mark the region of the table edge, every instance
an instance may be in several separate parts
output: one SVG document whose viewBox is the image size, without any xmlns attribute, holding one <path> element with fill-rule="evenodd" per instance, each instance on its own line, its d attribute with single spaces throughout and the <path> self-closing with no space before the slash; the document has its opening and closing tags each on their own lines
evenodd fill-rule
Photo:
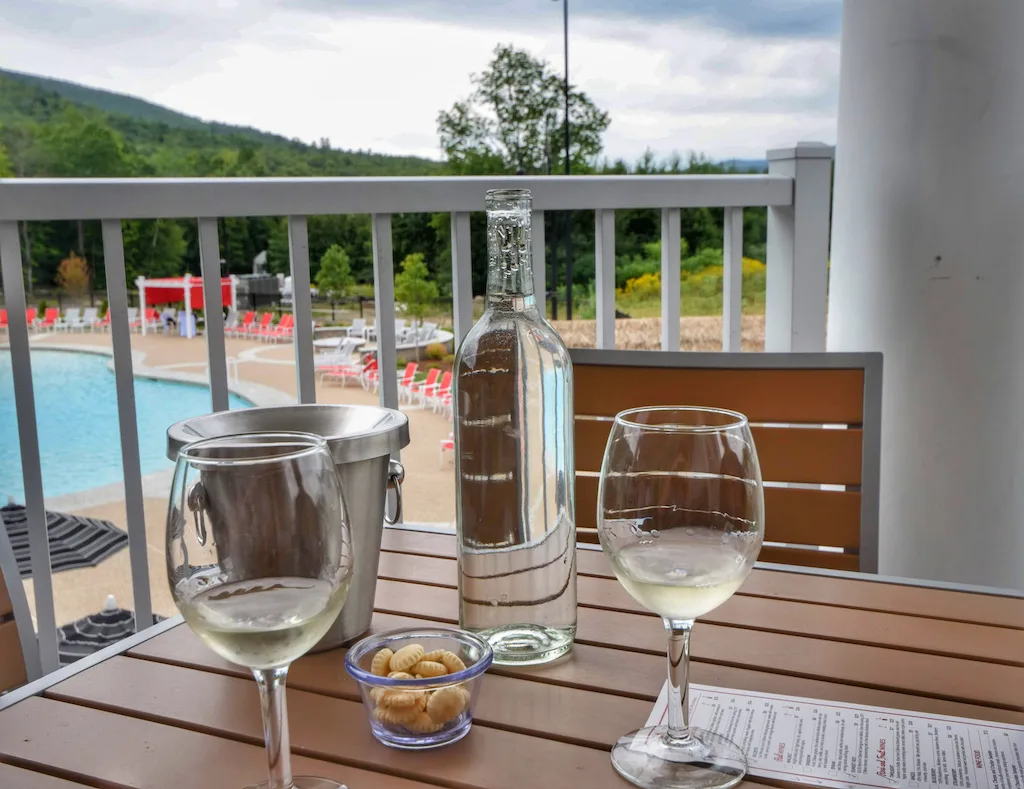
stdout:
<svg viewBox="0 0 1024 789">
<path fill-rule="evenodd" d="M 19 687 L 0 697 L 0 712 L 26 699 L 43 693 L 52 687 L 113 657 L 121 655 L 147 641 L 183 623 L 183 618 L 180 614 L 160 622 L 133 635 L 83 658 L 65 667 Z"/>
</svg>

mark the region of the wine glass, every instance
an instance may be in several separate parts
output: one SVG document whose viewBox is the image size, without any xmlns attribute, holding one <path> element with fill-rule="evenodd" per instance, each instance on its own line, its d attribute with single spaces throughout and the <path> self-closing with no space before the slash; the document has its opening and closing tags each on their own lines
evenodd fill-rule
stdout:
<svg viewBox="0 0 1024 789">
<path fill-rule="evenodd" d="M 170 498 L 167 525 L 167 569 L 172 595 L 187 624 L 217 655 L 252 670 L 259 687 L 270 776 L 266 789 L 345 789 L 332 780 L 291 776 L 285 684 L 289 664 L 307 652 L 324 636 L 339 614 L 347 595 L 352 572 L 353 552 L 340 480 L 325 440 L 312 434 L 282 432 L 244 434 L 202 440 L 184 446 L 179 452 Z"/>
<path fill-rule="evenodd" d="M 693 621 L 724 603 L 743 583 L 758 556 L 763 537 L 763 490 L 756 451 L 746 418 L 737 412 L 695 407 L 646 407 L 617 414 L 606 447 L 599 483 L 597 521 L 600 541 L 618 579 L 636 601 L 663 618 L 668 635 L 668 724 L 644 728 L 621 737 L 612 750 L 612 766 L 630 782 L 646 789 L 721 789 L 737 784 L 747 772 L 746 756 L 738 746 L 722 736 L 689 725 L 688 685 L 689 641 Z"/>
</svg>

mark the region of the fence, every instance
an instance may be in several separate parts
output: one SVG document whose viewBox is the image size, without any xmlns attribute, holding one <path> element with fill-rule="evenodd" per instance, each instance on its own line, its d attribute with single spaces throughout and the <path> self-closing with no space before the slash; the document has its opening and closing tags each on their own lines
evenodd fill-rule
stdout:
<svg viewBox="0 0 1024 789">
<path fill-rule="evenodd" d="M 662 349 L 679 349 L 680 279 L 680 208 L 724 207 L 723 350 L 739 350 L 741 297 L 742 213 L 745 206 L 768 207 L 766 326 L 766 351 L 824 351 L 830 203 L 831 148 L 803 142 L 794 148 L 769 152 L 768 175 L 694 176 L 490 177 L 279 179 L 136 179 L 0 180 L 0 265 L 9 321 L 9 339 L 25 487 L 42 668 L 45 673 L 57 668 L 57 640 L 31 369 L 18 221 L 100 219 L 111 325 L 136 621 L 152 621 L 138 438 L 134 411 L 133 374 L 121 220 L 196 217 L 206 304 L 206 337 L 213 410 L 228 408 L 228 368 L 219 282 L 220 251 L 216 218 L 231 216 L 286 216 L 289 230 L 298 400 L 307 404 L 315 400 L 307 221 L 309 214 L 371 214 L 375 304 L 381 370 L 395 368 L 394 291 L 391 216 L 396 213 L 447 212 L 451 214 L 454 334 L 458 343 L 472 325 L 469 213 L 483 209 L 485 190 L 497 188 L 530 188 L 534 197 L 533 248 L 537 293 L 545 293 L 544 210 L 594 210 L 595 232 L 597 348 L 615 346 L 615 209 L 660 208 L 662 215 Z M 380 397 L 383 406 L 398 408 L 396 377 L 381 376 Z"/>
</svg>

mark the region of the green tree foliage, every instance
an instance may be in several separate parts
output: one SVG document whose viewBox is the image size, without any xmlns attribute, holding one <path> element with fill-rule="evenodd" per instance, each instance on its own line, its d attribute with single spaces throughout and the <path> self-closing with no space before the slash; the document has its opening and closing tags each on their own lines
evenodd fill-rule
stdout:
<svg viewBox="0 0 1024 789">
<path fill-rule="evenodd" d="M 355 283 L 350 267 L 349 256 L 341 246 L 334 244 L 328 248 L 321 258 L 319 271 L 316 280 L 318 290 L 332 302 L 340 300 L 347 296 Z"/>
<path fill-rule="evenodd" d="M 396 302 L 402 304 L 404 312 L 414 319 L 414 328 L 418 328 L 420 322 L 439 298 L 439 292 L 436 283 L 432 281 L 423 254 L 415 253 L 405 257 L 401 264 L 401 272 L 395 275 L 394 292 Z M 420 349 L 417 343 L 416 355 L 419 360 Z"/>
<path fill-rule="evenodd" d="M 565 136 L 564 85 L 560 76 L 547 64 L 512 46 L 497 46 L 488 69 L 472 78 L 475 89 L 472 95 L 438 116 L 438 133 L 450 167 L 460 173 L 511 173 L 542 174 L 560 170 L 565 154 Z M 577 172 L 591 169 L 601 149 L 601 136 L 611 122 L 608 114 L 598 108 L 586 94 L 570 86 L 571 162 Z"/>
<path fill-rule="evenodd" d="M 61 82 L 0 72 L 0 150 L 0 165 L 16 177 L 164 177 L 384 176 L 561 172 L 564 155 L 564 108 L 561 73 L 519 49 L 498 47 L 488 68 L 474 79 L 474 93 L 438 117 L 438 129 L 448 162 L 338 150 L 323 139 L 312 145 L 255 130 L 202 121 L 134 99 Z M 609 117 L 578 89 L 572 89 L 572 166 L 576 173 L 627 174 L 716 174 L 736 171 L 697 155 L 659 160 L 650 152 L 635 162 L 597 162 Z M 128 278 L 201 273 L 195 220 L 126 220 L 123 230 Z M 23 222 L 19 224 L 27 284 L 56 285 L 59 263 L 73 250 L 92 264 L 94 286 L 104 287 L 103 250 L 99 222 Z M 257 254 L 266 249 L 271 273 L 289 272 L 288 229 L 284 217 L 232 217 L 218 221 L 221 252 L 228 273 L 248 273 Z M 396 261 L 420 254 L 428 280 L 444 298 L 451 295 L 450 214 L 394 214 L 392 240 Z M 347 254 L 352 278 L 366 293 L 374 278 L 370 217 L 365 215 L 308 217 L 309 256 L 315 281 L 323 255 L 335 244 Z M 564 255 L 561 247 L 567 213 L 572 235 L 575 292 L 585 295 L 594 287 L 594 220 L 591 211 L 545 213 L 549 289 L 560 289 L 559 302 L 564 304 Z M 660 270 L 660 211 L 648 209 L 616 210 L 617 284 Z M 722 210 L 697 208 L 682 210 L 683 258 L 722 246 Z M 473 212 L 470 223 L 473 291 L 482 294 L 486 280 L 486 228 L 483 212 Z M 748 208 L 744 212 L 744 256 L 764 259 L 766 209 Z"/>
<path fill-rule="evenodd" d="M 4 146 L 0 143 L 0 177 L 13 177 L 15 173 L 13 164 Z"/>
</svg>

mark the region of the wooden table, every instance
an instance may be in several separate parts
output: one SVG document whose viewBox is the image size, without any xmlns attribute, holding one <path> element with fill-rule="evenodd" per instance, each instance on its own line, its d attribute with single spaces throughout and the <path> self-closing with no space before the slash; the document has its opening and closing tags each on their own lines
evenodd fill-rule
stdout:
<svg viewBox="0 0 1024 789">
<path fill-rule="evenodd" d="M 344 671 L 341 650 L 298 661 L 291 671 L 289 699 L 294 770 L 346 781 L 351 789 L 412 789 L 429 785 L 489 789 L 627 787 L 611 768 L 607 750 L 619 735 L 644 723 L 665 678 L 665 636 L 660 620 L 640 609 L 613 578 L 601 552 L 581 549 L 579 556 L 579 636 L 571 660 L 539 669 L 494 668 L 484 683 L 472 733 L 458 745 L 417 754 L 389 749 L 373 740 L 354 684 Z M 804 572 L 757 569 L 735 597 L 695 627 L 693 682 L 1024 724 L 1024 599 Z M 266 777 L 257 691 L 249 673 L 218 658 L 173 620 L 93 657 L 0 701 L 0 788 L 65 789 L 72 786 L 233 789 Z M 453 622 L 457 614 L 453 537 L 435 533 L 390 529 L 385 532 L 374 629 L 385 629 L 430 621 Z"/>
</svg>

